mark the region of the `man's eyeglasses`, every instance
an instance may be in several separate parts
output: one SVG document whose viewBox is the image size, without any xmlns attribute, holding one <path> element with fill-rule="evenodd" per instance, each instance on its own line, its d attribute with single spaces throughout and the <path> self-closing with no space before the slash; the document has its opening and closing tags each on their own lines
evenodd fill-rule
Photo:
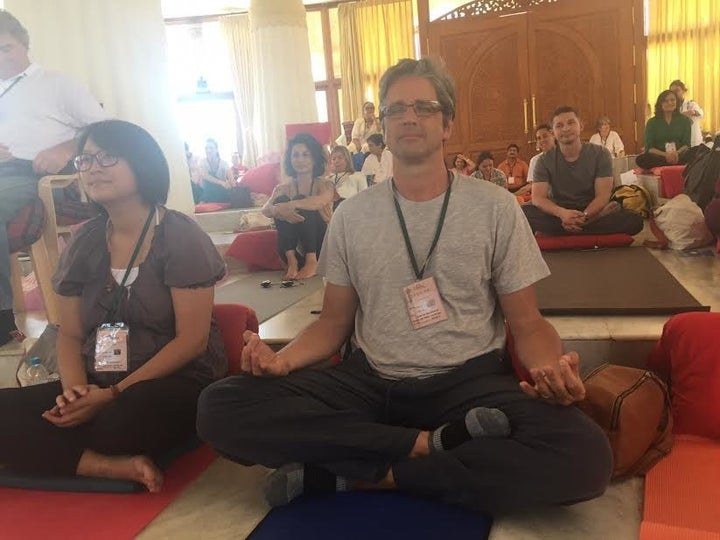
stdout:
<svg viewBox="0 0 720 540">
<path fill-rule="evenodd" d="M 84 153 L 79 155 L 74 158 L 73 163 L 77 171 L 81 172 L 85 172 L 91 169 L 93 161 L 97 161 L 98 165 L 102 167 L 110 167 L 116 165 L 120 158 L 104 151 L 101 151 L 95 154 Z"/>
<path fill-rule="evenodd" d="M 413 109 L 417 117 L 427 117 L 442 111 L 443 107 L 440 102 L 433 100 L 416 100 L 414 103 L 408 104 L 401 102 L 392 103 L 381 107 L 381 113 L 384 118 L 396 118 L 405 114 L 409 108 Z"/>
</svg>

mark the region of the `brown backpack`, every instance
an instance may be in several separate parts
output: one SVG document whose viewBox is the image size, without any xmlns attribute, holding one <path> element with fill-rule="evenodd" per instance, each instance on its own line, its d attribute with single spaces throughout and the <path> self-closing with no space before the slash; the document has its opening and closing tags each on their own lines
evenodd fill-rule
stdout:
<svg viewBox="0 0 720 540">
<path fill-rule="evenodd" d="M 626 477 L 644 474 L 659 460 L 670 452 L 673 441 L 670 401 L 666 385 L 653 372 L 622 366 L 605 364 L 592 371 L 584 380 L 587 398 L 578 404 L 579 408 L 593 419 L 607 434 L 612 449 L 614 461 L 613 477 Z"/>
</svg>

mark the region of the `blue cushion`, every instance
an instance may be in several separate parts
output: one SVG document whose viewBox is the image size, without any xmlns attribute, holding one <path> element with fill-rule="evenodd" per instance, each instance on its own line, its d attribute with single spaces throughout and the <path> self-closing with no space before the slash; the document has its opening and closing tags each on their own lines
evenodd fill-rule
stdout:
<svg viewBox="0 0 720 540">
<path fill-rule="evenodd" d="M 279 540 L 283 539 L 304 540 L 400 539 L 427 540 L 447 539 L 458 540 L 468 539 L 479 540 L 488 538 L 492 518 L 438 502 L 389 491 L 355 491 L 324 496 L 300 497 L 288 505 L 272 509 L 250 535 L 247 540 Z"/>
</svg>

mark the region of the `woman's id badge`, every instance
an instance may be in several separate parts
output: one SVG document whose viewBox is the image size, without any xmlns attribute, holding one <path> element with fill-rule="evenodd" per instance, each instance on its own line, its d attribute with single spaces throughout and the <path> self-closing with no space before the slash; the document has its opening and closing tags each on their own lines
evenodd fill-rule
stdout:
<svg viewBox="0 0 720 540">
<path fill-rule="evenodd" d="M 411 324 L 415 330 L 449 319 L 441 300 L 434 277 L 429 277 L 402 288 L 405 299 Z"/>
<path fill-rule="evenodd" d="M 665 144 L 665 151 L 668 152 L 676 152 L 676 143 L 674 142 L 668 142 L 666 143 Z"/>
<path fill-rule="evenodd" d="M 95 357 L 95 362 L 94 366 L 96 372 L 103 372 L 112 371 L 119 372 L 128 370 L 128 342 L 129 330 L 128 326 L 123 323 L 104 323 L 98 329 L 96 334 Z"/>
</svg>

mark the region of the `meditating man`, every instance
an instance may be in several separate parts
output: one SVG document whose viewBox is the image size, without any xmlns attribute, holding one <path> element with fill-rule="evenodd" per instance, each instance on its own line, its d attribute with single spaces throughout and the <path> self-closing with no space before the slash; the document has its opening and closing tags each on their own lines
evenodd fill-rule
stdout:
<svg viewBox="0 0 720 540">
<path fill-rule="evenodd" d="M 69 162 L 76 155 L 76 144 L 74 140 L 78 130 L 105 117 L 102 108 L 86 88 L 62 74 L 47 70 L 29 61 L 29 33 L 14 16 L 6 11 L 0 9 L 0 347 L 10 341 L 17 332 L 12 308 L 13 302 L 10 274 L 10 256 L 6 225 L 20 209 L 29 204 L 37 197 L 37 184 L 40 177 L 47 174 L 55 174 L 67 168 L 67 172 L 74 172 Z"/>
<path fill-rule="evenodd" d="M 635 235 L 643 229 L 643 221 L 640 215 L 609 202 L 613 184 L 611 155 L 605 147 L 579 141 L 583 128 L 582 123 L 576 110 L 566 105 L 554 110 L 551 124 L 557 144 L 539 157 L 533 171 L 532 204 L 527 204 L 522 207 L 533 231 L 549 235 L 580 234 L 602 234 L 623 233 Z"/>
<path fill-rule="evenodd" d="M 240 463 L 280 467 L 268 480 L 266 495 L 271 505 L 282 505 L 299 495 L 355 489 L 396 489 L 487 512 L 514 510 L 541 504 L 566 504 L 600 496 L 609 481 L 612 462 L 609 443 L 599 427 L 572 404 L 585 397 L 577 352 L 564 353 L 557 332 L 538 313 L 532 284 L 549 273 L 514 196 L 488 183 L 447 172 L 443 146 L 450 136 L 455 112 L 455 93 L 448 74 L 431 60 L 402 60 L 380 79 L 381 120 L 394 158 L 394 177 L 343 202 L 330 224 L 319 267 L 327 282 L 321 317 L 277 354 L 248 331 L 241 364 L 247 375 L 230 378 L 206 388 L 199 401 L 198 431 L 220 454 Z M 518 357 L 532 375 L 532 383 L 518 382 L 503 355 L 506 343 L 505 319 L 513 333 Z M 338 365 L 321 369 L 307 369 L 333 355 L 354 331 L 354 352 Z"/>
</svg>

